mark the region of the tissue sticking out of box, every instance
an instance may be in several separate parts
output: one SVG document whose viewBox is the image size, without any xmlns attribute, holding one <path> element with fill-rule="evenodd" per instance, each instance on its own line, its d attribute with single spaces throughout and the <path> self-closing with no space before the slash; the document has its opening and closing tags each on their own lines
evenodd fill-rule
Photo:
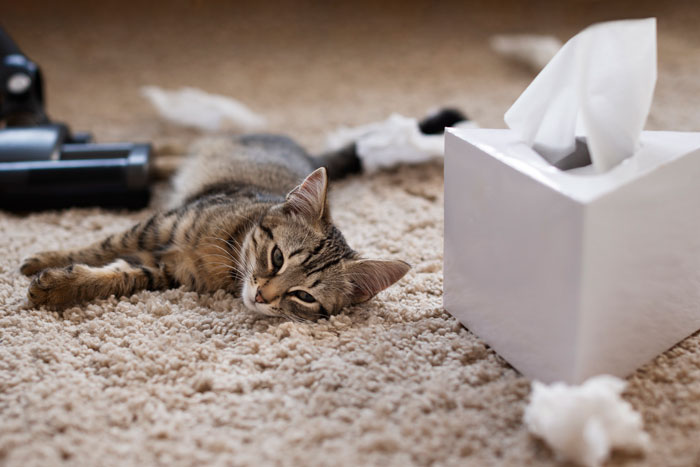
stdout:
<svg viewBox="0 0 700 467">
<path fill-rule="evenodd" d="M 656 80 L 656 19 L 651 18 L 639 20 L 625 20 L 602 23 L 591 26 L 569 40 L 539 74 L 505 114 L 505 123 L 554 166 L 575 150 L 577 136 L 585 138 L 594 168 L 598 173 L 607 171 L 635 153 L 638 148 L 639 138 L 650 109 Z"/>
<path fill-rule="evenodd" d="M 627 385 L 623 380 L 609 375 L 603 375 L 591 378 L 579 386 L 571 386 L 561 383 L 556 383 L 548 386 L 536 381 L 532 385 L 531 400 L 525 411 L 524 420 L 530 432 L 546 441 L 554 450 L 557 456 L 589 467 L 600 466 L 609 456 L 611 449 L 622 449 L 637 452 L 642 452 L 649 448 L 649 436 L 644 432 L 641 415 L 633 409 L 631 405 L 619 396 Z"/>
<path fill-rule="evenodd" d="M 533 34 L 499 34 L 491 37 L 489 42 L 491 47 L 494 51 L 507 58 L 524 65 L 537 72 L 539 72 L 556 54 L 562 46 L 561 41 L 554 36 Z"/>
<path fill-rule="evenodd" d="M 211 94 L 195 88 L 185 87 L 178 90 L 167 90 L 154 86 L 145 86 L 140 89 L 142 94 L 152 104 L 163 118 L 177 124 L 200 129 L 206 131 L 215 131 L 228 130 L 245 132 L 260 130 L 266 126 L 266 119 L 251 110 L 239 101 L 223 95 Z"/>
<path fill-rule="evenodd" d="M 444 157 L 444 134 L 426 134 L 421 131 L 418 119 L 403 116 L 398 114 L 392 114 L 387 120 L 354 127 L 341 127 L 327 135 L 326 142 L 327 151 L 337 150 L 349 144 L 355 143 L 357 156 L 361 159 L 363 169 L 367 172 L 373 172 L 384 168 L 388 168 L 401 164 L 415 164 L 425 162 L 437 157 Z M 466 120 L 455 124 L 454 127 L 463 128 L 478 128 L 477 124 L 472 121 Z"/>
</svg>

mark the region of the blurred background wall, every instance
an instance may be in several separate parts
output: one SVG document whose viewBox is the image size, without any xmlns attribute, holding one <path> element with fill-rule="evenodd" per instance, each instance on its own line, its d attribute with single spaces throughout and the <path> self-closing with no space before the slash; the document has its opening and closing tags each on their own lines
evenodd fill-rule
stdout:
<svg viewBox="0 0 700 467">
<path fill-rule="evenodd" d="M 43 68 L 47 85 L 48 109 L 53 118 L 68 121 L 74 129 L 94 130 L 99 140 L 179 138 L 188 133 L 164 126 L 138 92 L 141 85 L 153 84 L 169 88 L 191 86 L 235 97 L 270 119 L 272 130 L 292 133 L 313 146 L 321 145 L 324 132 L 341 124 L 357 124 L 384 118 L 393 111 L 419 116 L 432 107 L 445 104 L 457 105 L 484 126 L 503 127 L 502 115 L 535 74 L 492 53 L 487 41 L 494 33 L 551 33 L 564 41 L 592 22 L 620 18 L 658 16 L 660 79 L 648 128 L 688 130 L 700 130 L 700 27 L 700 1 L 519 1 L 507 0 L 444 2 L 417 1 L 297 2 L 226 2 L 186 1 L 150 2 L 130 0 L 95 2 L 81 0 L 70 2 L 25 1 L 4 3 L 0 11 L 0 21 L 27 54 Z"/>
</svg>

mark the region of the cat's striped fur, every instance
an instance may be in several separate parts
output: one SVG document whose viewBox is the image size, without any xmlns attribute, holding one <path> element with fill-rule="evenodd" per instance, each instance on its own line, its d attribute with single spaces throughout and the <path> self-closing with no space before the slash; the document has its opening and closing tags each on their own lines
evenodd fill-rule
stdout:
<svg viewBox="0 0 700 467">
<path fill-rule="evenodd" d="M 60 308 L 98 298 L 129 295 L 141 290 L 154 290 L 182 286 L 194 291 L 211 292 L 222 289 L 241 296 L 246 306 L 262 313 L 298 319 L 312 319 L 336 313 L 346 305 L 367 300 L 402 277 L 410 267 L 402 261 L 364 260 L 348 246 L 339 230 L 333 225 L 326 199 L 328 176 L 338 178 L 361 169 L 353 148 L 313 158 L 290 139 L 281 136 L 259 135 L 238 137 L 209 144 L 186 162 L 175 179 L 174 208 L 157 213 L 126 231 L 109 237 L 84 249 L 40 253 L 27 259 L 20 268 L 24 275 L 40 274 L 30 284 L 28 295 L 32 304 Z"/>
</svg>

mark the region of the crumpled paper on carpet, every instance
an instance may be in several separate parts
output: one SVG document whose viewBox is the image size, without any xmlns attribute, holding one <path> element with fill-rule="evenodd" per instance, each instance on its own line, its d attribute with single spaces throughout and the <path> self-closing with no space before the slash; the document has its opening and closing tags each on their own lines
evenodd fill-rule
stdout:
<svg viewBox="0 0 700 467">
<path fill-rule="evenodd" d="M 326 145 L 328 150 L 336 150 L 355 142 L 357 155 L 361 159 L 363 168 L 368 173 L 402 164 L 416 164 L 425 162 L 434 158 L 444 156 L 444 134 L 430 135 L 423 134 L 420 130 L 418 119 L 407 117 L 394 113 L 387 120 L 354 127 L 341 127 L 327 135 Z M 473 128 L 478 127 L 473 121 L 463 121 L 454 126 L 461 128 Z"/>
<path fill-rule="evenodd" d="M 522 64 L 537 72 L 541 70 L 556 54 L 562 47 L 562 42 L 554 36 L 533 34 L 501 34 L 490 37 L 490 45 L 491 49 L 506 58 Z"/>
<path fill-rule="evenodd" d="M 142 95 L 152 104 L 163 118 L 177 124 L 196 128 L 206 131 L 214 131 L 229 130 L 245 132 L 259 130 L 265 127 L 267 123 L 264 117 L 256 113 L 240 102 L 230 97 L 208 93 L 192 87 L 183 87 L 178 90 L 166 90 L 156 86 L 143 86 L 141 90 Z"/>
<path fill-rule="evenodd" d="M 648 434 L 644 431 L 642 417 L 620 396 L 626 385 L 625 381 L 609 375 L 601 375 L 589 379 L 580 386 L 569 386 L 563 383 L 548 385 L 535 381 L 532 384 L 531 400 L 525 411 L 524 420 L 530 432 L 546 441 L 560 458 L 589 467 L 600 466 L 608 457 L 612 449 L 620 449 L 642 452 L 648 449 L 650 443 Z"/>
</svg>

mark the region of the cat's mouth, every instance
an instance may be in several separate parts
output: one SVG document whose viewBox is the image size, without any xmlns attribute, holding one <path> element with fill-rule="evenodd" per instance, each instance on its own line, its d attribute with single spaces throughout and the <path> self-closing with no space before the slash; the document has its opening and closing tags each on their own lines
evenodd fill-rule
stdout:
<svg viewBox="0 0 700 467">
<path fill-rule="evenodd" d="M 241 296 L 243 300 L 244 305 L 250 310 L 268 316 L 279 316 L 270 309 L 270 305 L 257 303 L 255 300 L 256 286 L 251 284 L 247 280 L 244 284 Z"/>
</svg>

